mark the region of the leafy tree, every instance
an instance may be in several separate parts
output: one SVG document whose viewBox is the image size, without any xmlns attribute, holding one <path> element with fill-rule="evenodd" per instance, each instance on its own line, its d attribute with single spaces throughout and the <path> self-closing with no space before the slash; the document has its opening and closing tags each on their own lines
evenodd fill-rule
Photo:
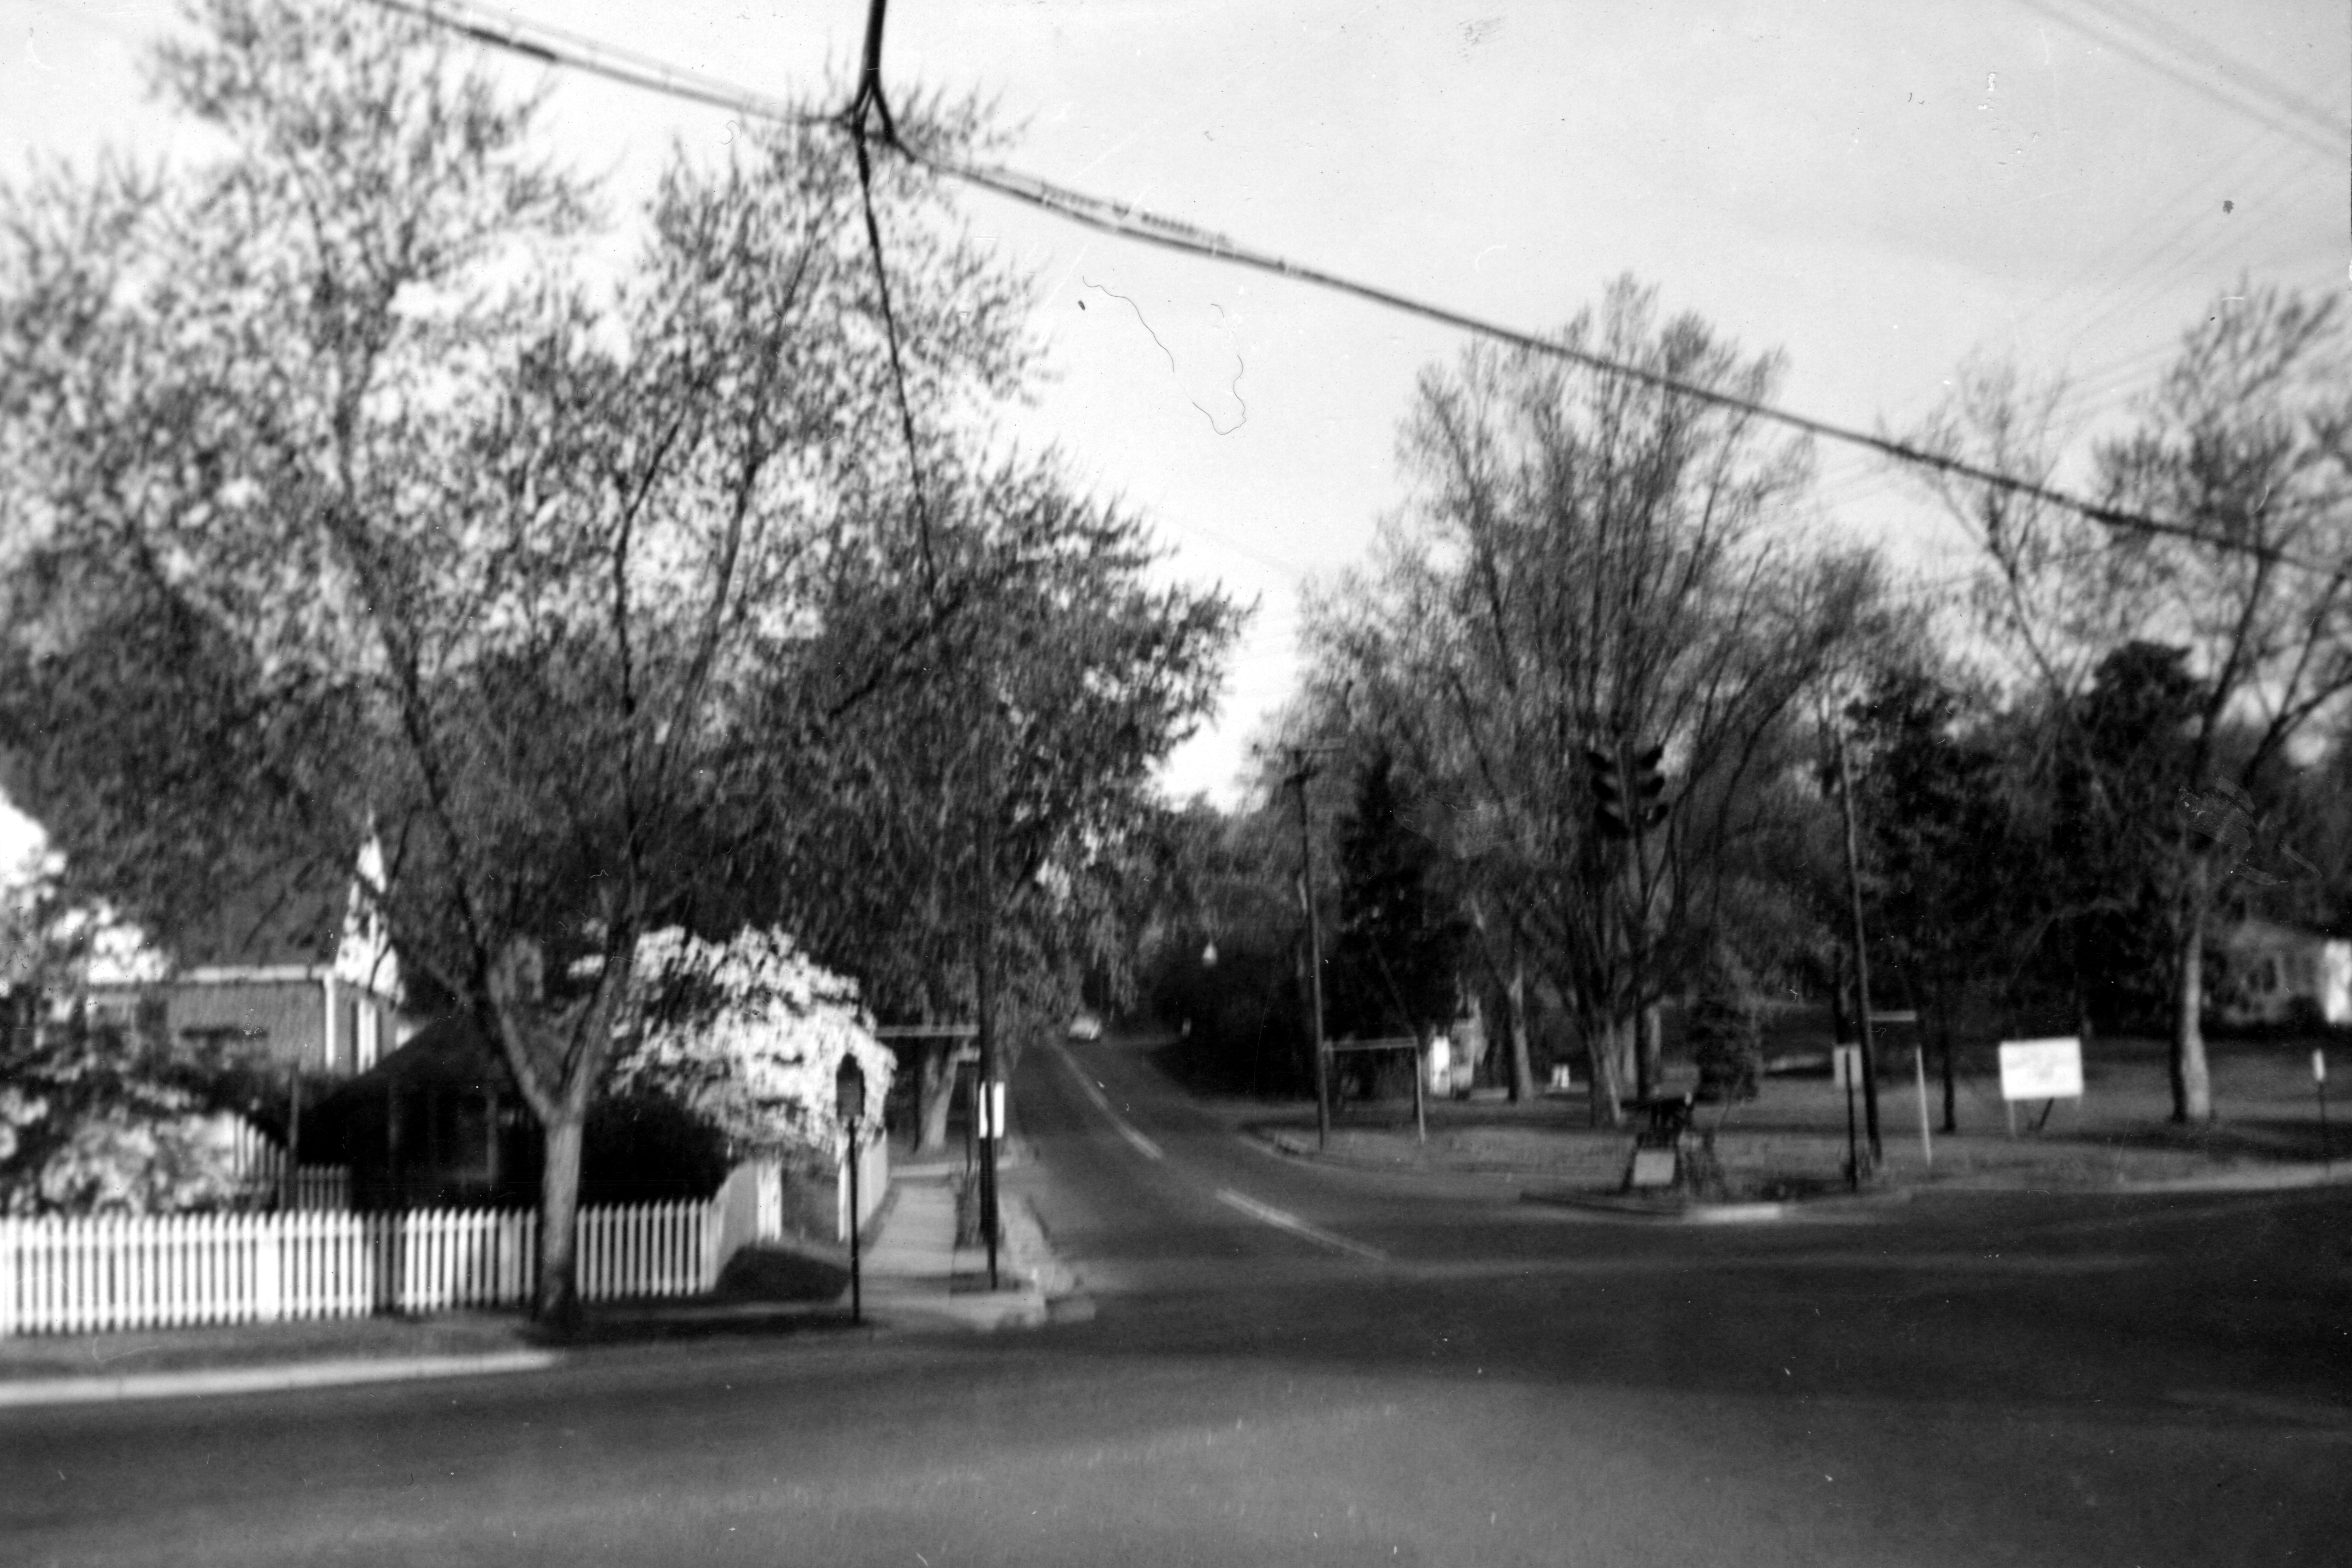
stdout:
<svg viewBox="0 0 2352 1568">
<path fill-rule="evenodd" d="M 163 181 L 110 163 L 10 188 L 0 224 L 0 540 L 6 593 L 0 742 L 29 757 L 30 795 L 78 880 L 138 915 L 199 905 L 255 865 L 344 868 L 372 828 L 388 847 L 386 875 L 365 890 L 392 919 L 405 968 L 480 1020 L 546 1133 L 540 1312 L 560 1324 L 577 1313 L 572 1254 L 581 1142 L 637 941 L 688 906 L 709 869 L 697 858 L 807 733 L 803 682 L 839 679 L 855 704 L 919 673 L 924 637 L 952 612 L 934 598 L 862 669 L 811 668 L 839 587 L 920 559 L 924 517 L 885 476 L 901 472 L 870 258 L 856 225 L 856 176 L 817 131 L 750 137 L 717 169 L 674 164 L 651 204 L 638 260 L 606 297 L 566 270 L 589 226 L 593 193 L 533 153 L 534 103 L 505 101 L 439 32 L 368 9 L 209 0 L 202 37 L 156 52 L 157 86 L 233 151 Z M 1011 391 L 1023 359 L 1014 283 L 962 240 L 921 172 L 900 164 L 877 183 L 910 391 L 927 409 Z M 986 497 L 950 477 L 929 501 L 942 517 L 982 509 Z M 929 140 L 965 141 L 969 119 L 923 112 Z"/>
<path fill-rule="evenodd" d="M 2061 860 L 2076 908 L 2073 948 L 2095 1014 L 2121 1027 L 2160 1027 L 2172 1002 L 2168 911 L 2180 894 L 2176 848 L 2179 799 L 2194 782 L 2189 739 L 2206 693 L 2188 668 L 2188 649 L 2137 641 L 2118 648 L 2101 662 L 2089 693 L 2081 703 L 2074 744 L 2061 759 L 2057 817 L 2070 850 Z"/>
<path fill-rule="evenodd" d="M 666 928 L 640 941 L 626 1010 L 615 1027 L 621 1040 L 612 1083 L 616 1092 L 654 1091 L 677 1100 L 719 1131 L 737 1158 L 763 1153 L 832 1165 L 845 1150 L 848 1135 L 837 1114 L 836 1076 L 845 1058 L 855 1058 L 866 1079 L 868 1104 L 878 1109 L 889 1089 L 893 1058 L 872 1036 L 855 984 L 812 963 L 789 938 L 774 931 L 746 931 L 725 944 L 706 942 L 677 928 Z M 871 1114 L 862 1129 L 869 1144 L 882 1136 L 881 1118 Z"/>
<path fill-rule="evenodd" d="M 2000 755 L 1964 728 L 1969 701 L 1948 679 L 1925 669 L 1897 667 L 1883 673 L 1865 700 L 1854 706 L 1856 805 L 1865 837 L 1870 934 L 1921 1004 L 1939 1048 L 1945 1131 L 1956 1128 L 1955 1025 L 1963 996 L 1973 986 L 2002 984 L 2011 959 L 2007 937 L 2017 917 L 2011 880 L 2017 866 Z"/>
<path fill-rule="evenodd" d="M 886 1018 L 930 1024 L 976 1016 L 982 844 L 992 848 L 999 1035 L 1008 1072 L 1022 1041 L 1061 1026 L 1091 975 L 1110 1002 L 1128 994 L 1138 910 L 1128 885 L 1159 815 L 1152 769 L 1210 710 L 1239 615 L 1224 595 L 1152 581 L 1161 559 L 1133 514 L 1076 498 L 1050 464 L 992 472 L 972 512 L 947 520 L 935 535 L 939 595 L 958 613 L 925 634 L 924 655 L 935 673 L 857 700 L 849 679 L 891 666 L 887 639 L 921 622 L 922 604 L 904 574 L 878 574 L 844 594 L 809 665 L 845 674 L 803 689 L 805 736 L 739 814 L 719 855 L 727 886 L 704 897 L 705 913 L 793 930 L 824 963 L 861 977 L 866 996 Z M 925 1065 L 920 1123 L 927 1146 L 943 1139 L 950 1079 L 934 1051 Z"/>
<path fill-rule="evenodd" d="M 1734 952 L 1725 949 L 1706 967 L 1694 989 L 1685 1033 L 1702 1091 L 1729 1101 L 1750 1100 L 1758 1096 L 1762 1072 L 1762 1019 L 1758 987 Z"/>
<path fill-rule="evenodd" d="M 1421 1034 L 1445 1026 L 1457 1011 L 1463 924 L 1438 884 L 1439 851 L 1408 823 L 1392 756 L 1380 751 L 1359 773 L 1353 812 L 1340 830 L 1338 872 L 1339 922 L 1334 953 L 1335 986 L 1329 1027 L 1335 1035 Z"/>
</svg>

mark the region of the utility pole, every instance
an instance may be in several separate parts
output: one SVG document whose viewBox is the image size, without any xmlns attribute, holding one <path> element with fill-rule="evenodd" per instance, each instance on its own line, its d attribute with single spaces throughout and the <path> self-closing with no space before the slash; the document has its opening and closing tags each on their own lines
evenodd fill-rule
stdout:
<svg viewBox="0 0 2352 1568">
<path fill-rule="evenodd" d="M 999 1288 L 997 1152 L 1004 1130 L 997 1121 L 995 1013 L 995 954 L 993 939 L 995 907 L 995 818 L 998 808 L 994 756 L 997 713 L 992 688 L 988 707 L 982 716 L 981 757 L 981 813 L 978 827 L 978 866 L 979 908 L 976 968 L 978 1016 L 978 1091 L 973 1114 L 987 1132 L 981 1140 L 981 1225 L 986 1247 L 990 1289 Z"/>
<path fill-rule="evenodd" d="M 1842 811 L 1857 991 L 1857 1024 L 1861 1051 L 1861 1076 L 1868 1147 L 1874 1166 L 1883 1159 L 1875 1085 L 1874 1033 L 1871 1014 L 1870 981 L 1859 860 L 1858 835 L 1845 737 L 1842 727 L 1834 730 L 1839 798 Z"/>
<path fill-rule="evenodd" d="M 1288 746 L 1293 769 L 1286 781 L 1296 790 L 1302 859 L 1301 885 L 1307 933 L 1307 973 L 1319 1150 L 1328 1145 L 1330 1119 L 1327 1049 L 1324 1037 L 1319 922 L 1315 894 L 1314 862 L 1306 786 L 1317 771 L 1308 764 L 1305 747 Z"/>
</svg>

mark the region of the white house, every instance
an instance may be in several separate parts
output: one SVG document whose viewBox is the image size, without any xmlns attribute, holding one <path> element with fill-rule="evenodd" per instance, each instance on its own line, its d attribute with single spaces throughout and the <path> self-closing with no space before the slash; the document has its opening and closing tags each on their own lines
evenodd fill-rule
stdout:
<svg viewBox="0 0 2352 1568">
<path fill-rule="evenodd" d="M 2352 942 L 2265 921 L 2247 919 L 2209 942 L 2208 1012 L 2221 1024 L 2243 1026 L 2291 1022 L 2299 1002 L 2307 1003 L 2328 1026 L 2352 1025 Z"/>
</svg>

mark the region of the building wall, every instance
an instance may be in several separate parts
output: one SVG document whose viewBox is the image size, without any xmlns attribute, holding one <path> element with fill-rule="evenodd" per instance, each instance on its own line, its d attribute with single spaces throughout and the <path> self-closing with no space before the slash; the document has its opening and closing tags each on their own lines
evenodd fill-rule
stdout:
<svg viewBox="0 0 2352 1568">
<path fill-rule="evenodd" d="M 330 1014 L 327 984 L 320 978 L 279 980 L 176 981 L 162 987 L 167 1034 L 175 1044 L 213 1032 L 236 1032 L 275 1063 L 328 1076 L 347 1076 L 364 1071 L 397 1045 L 398 1012 L 390 1000 L 341 981 L 332 984 L 334 1005 Z"/>
<path fill-rule="evenodd" d="M 322 987 L 316 982 L 256 982 L 208 984 L 179 982 L 164 987 L 167 1032 L 175 1043 L 215 1033 L 238 1032 L 250 1048 L 263 1052 L 274 1063 L 316 1072 L 329 1069 L 323 1053 L 325 1026 Z"/>
</svg>

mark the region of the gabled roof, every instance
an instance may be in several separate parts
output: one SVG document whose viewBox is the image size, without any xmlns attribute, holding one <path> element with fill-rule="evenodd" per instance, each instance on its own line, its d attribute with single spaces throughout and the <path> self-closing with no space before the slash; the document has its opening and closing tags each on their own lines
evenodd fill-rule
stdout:
<svg viewBox="0 0 2352 1568">
<path fill-rule="evenodd" d="M 2249 916 L 2213 934 L 2214 944 L 2230 949 L 2258 949 L 2270 950 L 2322 946 L 2336 939 L 2325 932 Z"/>
</svg>

